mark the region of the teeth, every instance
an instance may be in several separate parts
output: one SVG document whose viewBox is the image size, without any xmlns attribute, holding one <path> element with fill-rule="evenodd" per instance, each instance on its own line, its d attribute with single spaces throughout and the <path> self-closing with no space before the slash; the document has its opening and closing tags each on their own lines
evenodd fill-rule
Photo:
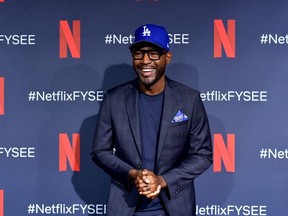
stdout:
<svg viewBox="0 0 288 216">
<path fill-rule="evenodd" d="M 154 69 L 142 68 L 142 71 L 145 72 L 149 72 L 153 70 Z"/>
</svg>

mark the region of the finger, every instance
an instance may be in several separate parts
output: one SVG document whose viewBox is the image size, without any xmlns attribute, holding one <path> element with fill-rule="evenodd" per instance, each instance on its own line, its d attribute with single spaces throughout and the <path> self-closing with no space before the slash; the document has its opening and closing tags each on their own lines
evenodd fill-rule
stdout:
<svg viewBox="0 0 288 216">
<path fill-rule="evenodd" d="M 147 199 L 148 198 L 152 198 L 152 199 L 156 198 L 159 194 L 159 191 L 155 191 L 155 192 L 148 194 L 146 194 Z"/>
<path fill-rule="evenodd" d="M 161 190 L 161 186 L 159 184 L 157 188 L 154 192 L 150 193 L 152 195 L 150 196 L 157 195 L 159 194 Z"/>
<path fill-rule="evenodd" d="M 161 190 L 161 186 L 159 185 L 158 184 L 157 190 L 151 193 L 146 195 L 147 198 L 152 198 L 152 199 L 156 198 L 159 194 Z"/>
<path fill-rule="evenodd" d="M 151 182 L 150 179 L 144 176 L 142 179 L 146 184 L 149 184 Z"/>
<path fill-rule="evenodd" d="M 150 172 L 146 169 L 145 169 L 144 170 L 143 169 L 141 173 L 142 175 L 146 175 Z"/>
<path fill-rule="evenodd" d="M 136 186 L 140 184 L 144 183 L 142 179 L 138 179 L 134 181 L 134 185 L 136 185 Z"/>
<path fill-rule="evenodd" d="M 147 170 L 147 175 L 146 173 L 147 176 L 156 177 L 156 174 L 154 172 Z"/>
<path fill-rule="evenodd" d="M 146 191 L 145 187 L 148 185 L 144 183 L 140 183 L 135 185 L 138 190 Z"/>
<path fill-rule="evenodd" d="M 143 187 L 142 187 L 140 191 L 140 194 L 145 195 L 149 194 L 150 193 L 151 193 L 150 189 L 148 185 L 147 185 Z"/>
<path fill-rule="evenodd" d="M 143 183 L 139 183 L 141 184 L 138 184 L 138 187 L 142 189 L 144 191 L 148 190 L 145 188 L 147 188 L 147 184 Z"/>
<path fill-rule="evenodd" d="M 148 191 L 143 191 L 139 192 L 139 194 L 147 197 L 147 195 L 148 195 L 152 192 Z"/>
<path fill-rule="evenodd" d="M 157 190 L 157 186 L 155 185 L 149 185 L 149 191 L 151 192 L 155 192 Z"/>
<path fill-rule="evenodd" d="M 154 181 L 154 182 L 158 180 L 156 175 L 151 175 L 149 174 L 145 176 L 145 178 L 151 180 L 149 181 Z M 144 179 L 144 176 L 141 178 Z"/>
</svg>

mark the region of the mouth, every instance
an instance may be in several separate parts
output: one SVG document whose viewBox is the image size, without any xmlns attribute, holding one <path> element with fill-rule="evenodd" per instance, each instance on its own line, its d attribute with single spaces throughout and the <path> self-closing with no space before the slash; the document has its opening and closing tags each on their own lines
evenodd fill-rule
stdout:
<svg viewBox="0 0 288 216">
<path fill-rule="evenodd" d="M 140 68 L 141 74 L 145 76 L 149 76 L 150 75 L 154 72 L 155 72 L 155 68 L 149 67 L 150 68 L 144 67 L 146 68 Z"/>
</svg>

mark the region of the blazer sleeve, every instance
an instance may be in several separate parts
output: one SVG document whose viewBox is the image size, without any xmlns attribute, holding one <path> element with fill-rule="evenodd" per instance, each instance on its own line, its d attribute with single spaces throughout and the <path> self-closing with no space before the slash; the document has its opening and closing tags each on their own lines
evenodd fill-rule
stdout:
<svg viewBox="0 0 288 216">
<path fill-rule="evenodd" d="M 174 167 L 162 175 L 167 183 L 167 189 L 171 198 L 176 195 L 190 185 L 196 177 L 197 177 L 210 167 L 212 163 L 212 144 L 209 125 L 205 109 L 199 94 L 197 94 L 192 115 L 192 121 L 189 134 L 189 150 L 187 155 L 184 159 L 180 159 L 179 165 L 176 167 Z"/>
<path fill-rule="evenodd" d="M 97 119 L 95 132 L 92 150 L 91 155 L 94 162 L 115 180 L 117 184 L 121 185 L 122 187 L 129 188 L 129 181 L 128 176 L 129 170 L 133 168 L 128 164 L 123 161 L 116 156 L 114 150 L 113 135 L 113 131 L 112 124 L 113 124 L 110 106 L 109 96 L 109 92 L 106 92 L 105 96 L 100 108 Z"/>
</svg>

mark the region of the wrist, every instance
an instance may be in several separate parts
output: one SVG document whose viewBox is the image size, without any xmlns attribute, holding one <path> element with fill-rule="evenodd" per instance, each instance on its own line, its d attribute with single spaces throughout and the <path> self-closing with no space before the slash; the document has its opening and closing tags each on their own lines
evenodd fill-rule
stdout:
<svg viewBox="0 0 288 216">
<path fill-rule="evenodd" d="M 135 169 L 130 169 L 128 174 L 129 178 L 135 180 L 137 177 L 139 171 Z"/>
<path fill-rule="evenodd" d="M 162 188 L 168 187 L 167 186 L 167 184 L 165 180 L 162 176 L 157 176 L 158 182 L 161 187 Z"/>
</svg>

